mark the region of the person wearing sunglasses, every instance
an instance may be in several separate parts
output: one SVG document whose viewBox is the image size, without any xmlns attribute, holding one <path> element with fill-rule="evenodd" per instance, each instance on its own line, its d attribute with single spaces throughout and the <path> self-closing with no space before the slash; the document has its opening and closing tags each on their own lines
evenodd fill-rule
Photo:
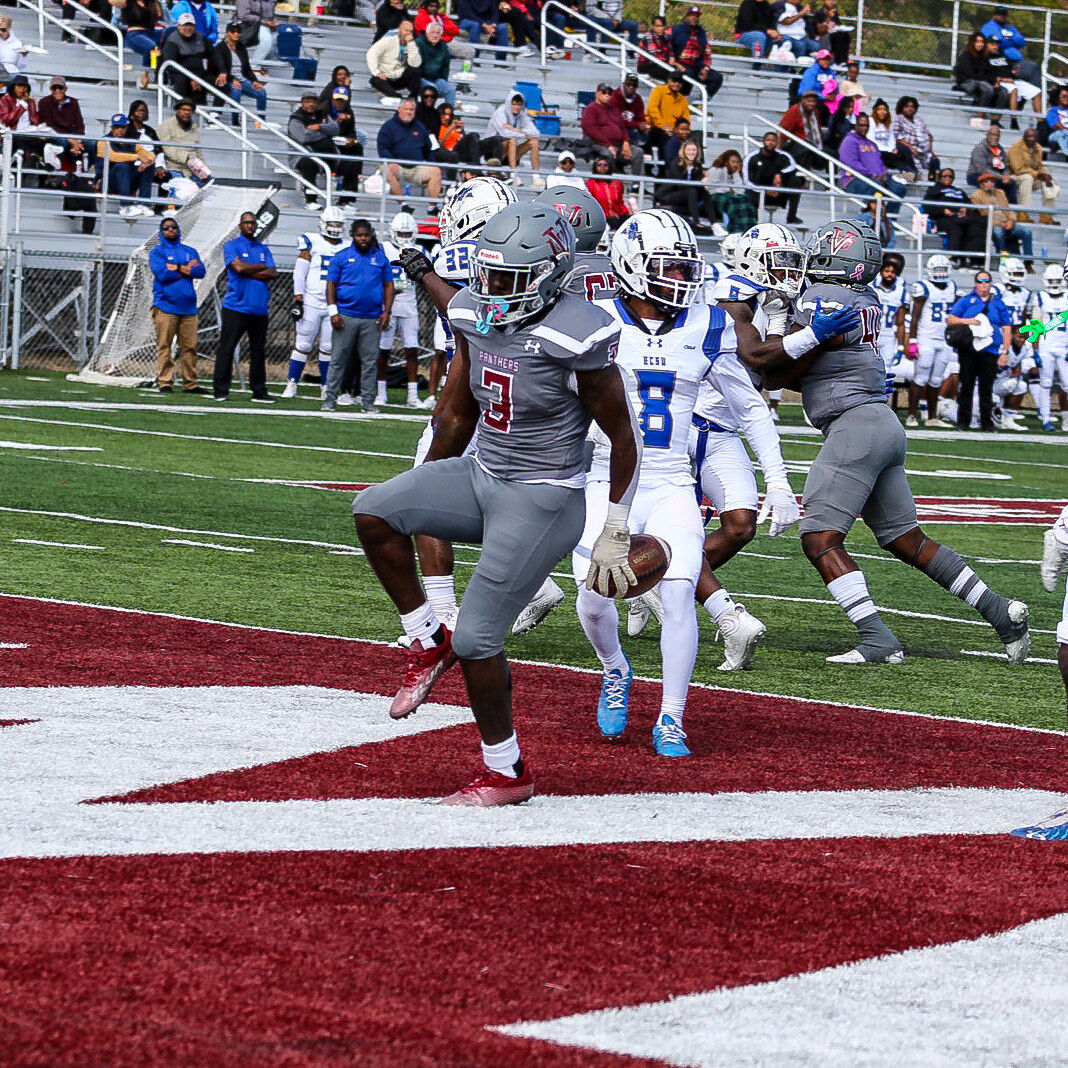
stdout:
<svg viewBox="0 0 1068 1068">
<path fill-rule="evenodd" d="M 183 392 L 200 393 L 206 392 L 198 385 L 196 370 L 198 323 L 198 302 L 194 282 L 205 277 L 206 270 L 196 249 L 181 243 L 181 233 L 177 218 L 170 212 L 161 219 L 159 242 L 149 255 L 149 266 L 153 276 L 153 298 L 151 313 L 157 341 L 157 386 L 161 394 L 172 394 L 175 365 L 172 356 L 173 341 L 177 338 L 183 382 Z"/>
</svg>

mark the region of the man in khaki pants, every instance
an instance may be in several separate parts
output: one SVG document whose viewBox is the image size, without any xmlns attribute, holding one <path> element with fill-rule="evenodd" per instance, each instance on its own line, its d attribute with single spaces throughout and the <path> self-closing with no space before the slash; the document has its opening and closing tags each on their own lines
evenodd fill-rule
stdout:
<svg viewBox="0 0 1068 1068">
<path fill-rule="evenodd" d="M 153 275 L 153 301 L 151 311 L 157 339 L 157 386 L 161 393 L 173 393 L 174 365 L 171 346 L 177 336 L 180 356 L 184 393 L 205 393 L 198 385 L 196 373 L 198 317 L 194 280 L 205 277 L 205 268 L 196 249 L 181 243 L 178 222 L 173 213 L 166 213 L 161 220 L 159 244 L 149 253 L 149 265 Z"/>
</svg>

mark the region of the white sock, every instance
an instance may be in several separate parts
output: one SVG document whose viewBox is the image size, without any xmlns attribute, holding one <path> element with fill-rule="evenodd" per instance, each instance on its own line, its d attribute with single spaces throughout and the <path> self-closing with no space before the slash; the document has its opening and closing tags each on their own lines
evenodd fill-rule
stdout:
<svg viewBox="0 0 1068 1068">
<path fill-rule="evenodd" d="M 960 598 L 972 607 L 976 607 L 980 599 L 989 588 L 983 581 L 979 579 L 972 568 L 966 565 L 953 581 L 949 589 L 951 594 Z M 968 591 L 962 595 L 961 591 L 966 589 Z"/>
<path fill-rule="evenodd" d="M 576 611 L 584 632 L 592 645 L 605 671 L 618 670 L 626 672 L 627 663 L 621 647 L 618 631 L 618 612 L 615 601 L 601 596 L 586 589 L 584 583 L 579 583 L 576 604 Z"/>
<path fill-rule="evenodd" d="M 662 685 L 661 715 L 669 714 L 681 725 L 698 648 L 698 627 L 694 602 L 694 584 L 686 579 L 665 579 L 660 584 L 658 591 L 664 607 L 664 621 L 661 629 Z"/>
<path fill-rule="evenodd" d="M 381 380 L 377 380 L 377 389 L 376 402 L 385 402 L 387 398 L 387 385 L 386 380 Z"/>
<path fill-rule="evenodd" d="M 421 606 L 409 613 L 401 614 L 400 618 L 405 633 L 413 642 L 417 640 L 425 647 L 429 644 L 433 644 L 431 639 L 441 625 L 434 611 L 429 602 L 424 602 Z"/>
<path fill-rule="evenodd" d="M 454 579 L 452 574 L 443 576 L 424 576 L 423 583 L 429 603 L 435 614 L 439 619 L 446 615 L 455 614 L 457 608 Z"/>
<path fill-rule="evenodd" d="M 520 750 L 515 732 L 503 742 L 492 745 L 482 744 L 482 752 L 485 765 L 490 770 L 511 778 L 517 778 L 515 766 L 520 761 Z"/>
<path fill-rule="evenodd" d="M 703 606 L 713 620 L 718 622 L 730 611 L 734 608 L 735 604 L 727 591 L 721 588 L 703 602 Z"/>
<path fill-rule="evenodd" d="M 1039 385 L 1037 388 L 1036 404 L 1038 408 L 1040 421 L 1044 423 L 1050 421 L 1051 413 L 1051 387 Z"/>
<path fill-rule="evenodd" d="M 415 403 L 418 399 L 418 382 L 409 382 L 407 385 L 407 399 L 409 403 Z"/>
<path fill-rule="evenodd" d="M 878 613 L 868 590 L 864 574 L 858 570 L 846 574 L 828 583 L 827 588 L 851 621 L 856 624 Z"/>
</svg>

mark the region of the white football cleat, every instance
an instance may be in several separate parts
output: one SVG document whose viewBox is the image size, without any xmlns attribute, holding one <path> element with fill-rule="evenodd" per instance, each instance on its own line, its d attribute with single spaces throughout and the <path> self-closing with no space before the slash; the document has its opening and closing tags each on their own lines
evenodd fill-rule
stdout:
<svg viewBox="0 0 1068 1068">
<path fill-rule="evenodd" d="M 629 637 L 635 637 L 641 634 L 648 622 L 651 615 L 655 616 L 659 624 L 663 625 L 664 611 L 662 602 L 654 590 L 628 601 L 627 632 Z"/>
<path fill-rule="evenodd" d="M 1043 553 L 1040 568 L 1040 574 L 1042 585 L 1047 592 L 1054 592 L 1059 575 L 1068 569 L 1068 548 L 1062 546 L 1052 529 L 1045 531 Z"/>
<path fill-rule="evenodd" d="M 751 668 L 759 641 L 766 632 L 766 626 L 762 621 L 751 615 L 743 605 L 737 604 L 717 622 L 718 630 L 717 637 L 722 636 L 725 656 L 724 661 L 719 667 L 719 671 L 747 670 Z"/>
<path fill-rule="evenodd" d="M 296 396 L 297 392 L 297 382 L 294 380 L 288 380 L 281 395 L 282 399 L 290 399 Z"/>
<path fill-rule="evenodd" d="M 910 428 L 913 427 L 918 427 L 919 423 L 917 417 L 913 415 L 910 415 L 906 417 L 905 426 Z"/>
<path fill-rule="evenodd" d="M 551 578 L 547 578 L 528 605 L 521 612 L 512 627 L 512 633 L 517 635 L 529 632 L 539 625 L 564 598 L 565 594 L 561 587 Z"/>
<path fill-rule="evenodd" d="M 1030 611 L 1027 604 L 1018 600 L 1011 600 L 1007 608 L 1007 612 L 1010 620 L 1023 628 L 1019 636 L 1005 643 L 1006 654 L 1010 665 L 1017 666 L 1024 663 L 1031 647 L 1031 636 L 1027 625 L 1029 618 Z"/>
<path fill-rule="evenodd" d="M 337 399 L 336 404 L 340 407 L 355 406 L 356 402 L 353 396 L 348 393 L 341 393 Z"/>
<path fill-rule="evenodd" d="M 888 654 L 870 659 L 866 658 L 859 648 L 855 648 L 845 653 L 825 658 L 827 663 L 850 665 L 878 664 L 899 665 L 904 662 L 904 651 L 900 648 Z"/>
</svg>

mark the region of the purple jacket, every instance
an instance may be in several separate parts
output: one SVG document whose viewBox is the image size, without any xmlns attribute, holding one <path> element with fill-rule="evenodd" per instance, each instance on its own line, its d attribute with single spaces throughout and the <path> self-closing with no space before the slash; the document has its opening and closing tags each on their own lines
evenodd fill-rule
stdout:
<svg viewBox="0 0 1068 1068">
<path fill-rule="evenodd" d="M 886 175 L 887 169 L 882 160 L 878 146 L 868 138 L 862 137 L 854 129 L 843 139 L 839 151 L 839 160 L 862 174 L 873 179 L 880 180 Z M 842 172 L 841 179 L 843 186 L 847 186 L 855 177 L 847 172 Z"/>
</svg>

